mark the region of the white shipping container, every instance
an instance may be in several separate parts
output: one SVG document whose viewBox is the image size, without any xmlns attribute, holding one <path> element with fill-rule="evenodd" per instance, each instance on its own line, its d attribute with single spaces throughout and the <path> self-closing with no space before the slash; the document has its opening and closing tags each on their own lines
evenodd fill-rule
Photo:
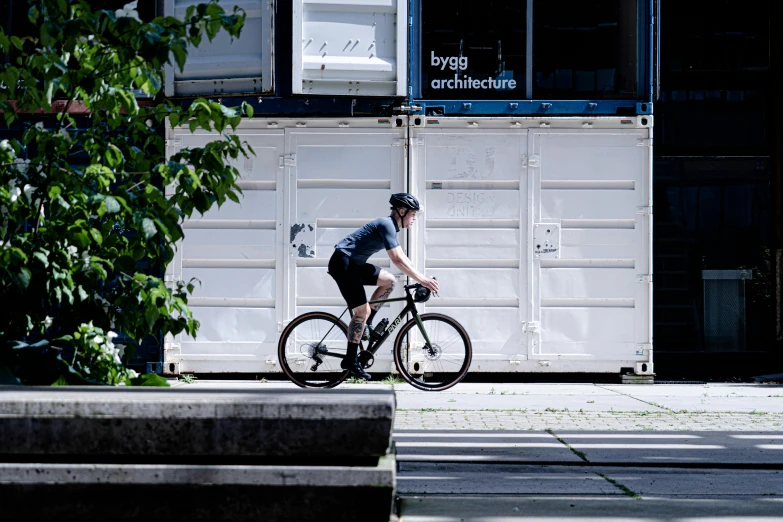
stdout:
<svg viewBox="0 0 783 522">
<path fill-rule="evenodd" d="M 574 118 L 426 118 L 410 129 L 411 163 L 410 182 L 425 208 L 424 226 L 414 231 L 411 247 L 418 267 L 443 282 L 442 298 L 427 301 L 425 309 L 451 315 L 461 322 L 471 336 L 474 352 L 471 372 L 616 372 L 628 367 L 641 374 L 652 374 L 651 315 L 651 117 L 617 118 Z"/>
<path fill-rule="evenodd" d="M 441 280 L 442 293 L 419 308 L 453 315 L 469 332 L 475 348 L 471 372 L 617 372 L 628 366 L 640 374 L 652 373 L 651 316 L 651 116 L 625 118 L 409 118 L 382 118 L 278 120 L 244 120 L 237 132 L 256 149 L 257 156 L 240 162 L 245 193 L 241 205 L 230 203 L 186 224 L 186 236 L 168 273 L 172 279 L 198 277 L 203 283 L 190 302 L 202 326 L 197 340 L 182 335 L 165 343 L 165 372 L 277 372 L 276 341 L 283 326 L 299 314 L 316 309 L 341 314 L 346 307 L 325 268 L 336 242 L 371 219 L 388 214 L 388 194 L 408 190 L 419 196 L 425 210 L 414 229 L 399 236 L 419 269 Z M 201 144 L 216 135 L 179 128 L 169 130 L 170 155 L 179 147 Z M 392 372 L 391 341 L 377 355 L 373 372 Z M 382 251 L 371 261 L 401 274 Z M 395 316 L 401 308 L 386 306 L 378 317 Z"/>
<path fill-rule="evenodd" d="M 236 5 L 246 12 L 245 24 L 239 38 L 233 39 L 223 30 L 210 42 L 205 34 L 201 44 L 196 48 L 189 48 L 184 70 L 180 71 L 178 66 L 167 66 L 165 72 L 166 79 L 164 87 L 165 96 L 191 96 L 237 94 L 260 94 L 273 92 L 274 82 L 273 74 L 274 18 L 273 0 L 233 0 L 229 2 L 221 2 L 221 6 L 230 15 Z M 164 14 L 184 20 L 187 8 L 199 4 L 200 0 L 164 0 Z"/>
<path fill-rule="evenodd" d="M 406 94 L 407 76 L 407 0 L 293 0 L 293 39 L 292 92 L 296 94 L 315 94 L 361 96 L 402 96 Z"/>
</svg>

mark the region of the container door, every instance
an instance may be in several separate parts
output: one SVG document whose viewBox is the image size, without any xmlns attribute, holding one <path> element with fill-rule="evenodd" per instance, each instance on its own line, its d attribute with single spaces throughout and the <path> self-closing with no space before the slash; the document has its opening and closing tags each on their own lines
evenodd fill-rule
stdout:
<svg viewBox="0 0 783 522">
<path fill-rule="evenodd" d="M 441 284 L 440 297 L 432 297 L 420 310 L 442 313 L 453 317 L 463 325 L 472 340 L 474 352 L 471 372 L 518 372 L 527 358 L 526 336 L 523 332 L 527 315 L 527 280 L 524 276 L 527 260 L 522 253 L 526 250 L 528 225 L 528 185 L 526 171 L 527 129 L 512 126 L 508 120 L 483 120 L 479 123 L 459 118 L 428 119 L 424 127 L 410 128 L 412 157 L 411 182 L 422 201 L 424 215 L 412 241 L 416 266 L 428 275 L 437 277 Z"/>
<path fill-rule="evenodd" d="M 180 243 L 175 260 L 169 267 L 168 280 L 188 280 L 195 277 L 200 280 L 189 303 L 195 317 L 201 324 L 196 340 L 184 334 L 165 344 L 164 373 L 194 372 L 204 373 L 239 372 L 264 372 L 276 370 L 276 348 L 278 325 L 282 320 L 280 301 L 282 278 L 278 258 L 282 213 L 282 192 L 278 190 L 283 180 L 282 158 L 284 143 L 283 130 L 244 130 L 240 126 L 236 132 L 240 139 L 248 142 L 256 153 L 247 159 L 241 157 L 236 165 L 243 176 L 239 184 L 243 191 L 240 204 L 228 201 L 220 208 L 215 208 L 202 216 L 196 215 L 184 224 L 185 239 Z M 170 130 L 170 154 L 183 147 L 204 145 L 220 136 L 203 131 L 191 134 L 188 129 Z"/>
<path fill-rule="evenodd" d="M 187 61 L 183 72 L 176 66 L 166 66 L 165 96 L 198 96 L 236 94 L 273 94 L 273 58 L 274 33 L 273 0 L 234 0 L 229 2 L 221 2 L 221 6 L 228 13 L 232 13 L 235 5 L 245 10 L 247 17 L 239 39 L 232 40 L 223 30 L 210 42 L 205 36 L 198 48 L 189 48 Z M 165 14 L 183 20 L 188 7 L 200 3 L 196 0 L 165 0 Z"/>
<path fill-rule="evenodd" d="M 357 120 L 339 123 L 311 121 L 301 124 L 311 128 L 286 129 L 286 190 L 287 198 L 285 255 L 287 262 L 287 298 L 286 321 L 308 311 L 326 311 L 342 318 L 346 325 L 350 320 L 344 301 L 335 282 L 327 273 L 327 266 L 335 245 L 345 236 L 372 220 L 390 214 L 388 200 L 391 193 L 405 191 L 405 128 L 373 128 L 390 123 L 388 119 Z M 390 338 L 376 355 L 375 363 L 370 371 L 389 372 L 393 370 L 392 342 Z M 369 259 L 370 263 L 380 266 L 403 278 L 402 273 L 392 265 L 384 250 Z M 384 317 L 397 317 L 403 306 L 395 303 L 383 307 L 376 316 L 375 325 Z M 390 297 L 402 297 L 401 282 Z M 406 232 L 402 231 L 398 237 L 403 248 L 406 243 Z M 377 287 L 366 287 L 368 298 Z"/>
<path fill-rule="evenodd" d="M 407 0 L 293 0 L 293 93 L 359 96 L 404 96 L 407 92 Z"/>
<path fill-rule="evenodd" d="M 623 367 L 635 368 L 636 361 L 647 361 L 651 347 L 650 312 L 651 271 L 650 258 L 650 142 L 648 129 L 614 130 L 536 130 L 530 132 L 530 185 L 534 204 L 531 208 L 530 281 L 533 298 L 532 327 L 530 333 L 532 357 L 538 361 L 542 371 L 619 371 Z M 652 372 L 651 364 L 648 369 L 640 369 L 639 374 Z"/>
</svg>

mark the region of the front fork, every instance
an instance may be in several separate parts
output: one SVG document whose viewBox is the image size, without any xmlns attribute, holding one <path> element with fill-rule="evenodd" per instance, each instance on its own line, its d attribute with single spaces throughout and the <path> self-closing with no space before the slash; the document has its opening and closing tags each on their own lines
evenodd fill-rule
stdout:
<svg viewBox="0 0 783 522">
<path fill-rule="evenodd" d="M 419 329 L 424 338 L 426 342 L 425 349 L 428 349 L 431 353 L 433 349 L 431 342 L 424 326 L 423 322 L 418 314 L 415 314 L 415 318 L 419 327 Z"/>
</svg>

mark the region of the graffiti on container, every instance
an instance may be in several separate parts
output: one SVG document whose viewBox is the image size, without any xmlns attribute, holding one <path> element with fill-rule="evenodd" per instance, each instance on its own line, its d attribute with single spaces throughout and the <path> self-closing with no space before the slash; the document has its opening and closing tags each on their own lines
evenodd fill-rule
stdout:
<svg viewBox="0 0 783 522">
<path fill-rule="evenodd" d="M 495 165 L 495 147 L 488 147 L 484 150 L 483 159 L 483 166 L 477 167 L 477 160 L 476 155 L 473 150 L 463 147 L 456 147 L 451 149 L 451 158 L 449 170 L 454 179 L 487 179 L 493 176 Z"/>
<path fill-rule="evenodd" d="M 495 202 L 495 196 L 481 191 L 456 191 L 447 193 L 447 215 L 450 217 L 492 217 L 496 211 Z"/>
<path fill-rule="evenodd" d="M 296 257 L 309 258 L 315 257 L 315 228 L 312 224 L 304 223 L 293 224 L 290 229 L 290 243 L 292 252 Z"/>
</svg>

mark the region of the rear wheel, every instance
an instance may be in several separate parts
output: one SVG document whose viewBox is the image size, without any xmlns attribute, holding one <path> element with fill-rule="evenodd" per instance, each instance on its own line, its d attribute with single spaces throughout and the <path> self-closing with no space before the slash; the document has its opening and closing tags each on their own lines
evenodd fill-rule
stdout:
<svg viewBox="0 0 783 522">
<path fill-rule="evenodd" d="M 395 363 L 401 375 L 408 383 L 417 388 L 428 391 L 440 391 L 450 388 L 462 380 L 469 370 L 472 358 L 472 348 L 470 340 L 464 328 L 455 320 L 442 314 L 424 314 L 420 316 L 421 326 L 415 317 L 402 327 L 395 341 L 394 350 Z"/>
<path fill-rule="evenodd" d="M 278 357 L 282 368 L 287 377 L 298 386 L 305 388 L 331 388 L 343 382 L 348 376 L 348 372 L 339 366 L 345 356 L 347 347 L 347 326 L 334 315 L 323 312 L 312 312 L 298 316 L 286 328 L 281 335 L 278 347 Z"/>
</svg>

